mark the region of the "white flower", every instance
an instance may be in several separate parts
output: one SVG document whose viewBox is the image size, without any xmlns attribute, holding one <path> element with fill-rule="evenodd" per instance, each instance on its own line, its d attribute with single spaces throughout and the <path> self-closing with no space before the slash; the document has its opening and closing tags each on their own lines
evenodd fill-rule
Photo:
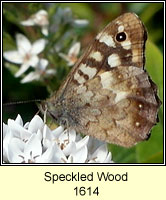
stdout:
<svg viewBox="0 0 166 200">
<path fill-rule="evenodd" d="M 44 125 L 44 124 L 41 118 L 37 115 L 30 122 L 26 123 L 23 127 L 23 122 L 20 116 L 19 114 L 15 120 L 8 119 L 8 125 L 4 124 L 5 130 L 3 133 L 5 135 L 3 141 L 3 149 L 4 149 L 3 153 L 3 157 L 5 162 L 16 163 L 24 163 L 24 162 L 28 163 L 37 161 L 38 163 L 45 156 L 46 152 L 42 154 L 42 148 L 41 144 L 42 136 L 42 132 Z"/>
<path fill-rule="evenodd" d="M 71 66 L 75 64 L 78 59 L 77 57 L 80 51 L 80 42 L 78 42 L 73 45 L 72 46 L 69 50 L 68 54 L 67 55 L 62 53 L 58 53 L 60 54 L 58 55 L 67 61 L 69 66 Z"/>
<path fill-rule="evenodd" d="M 73 25 L 79 27 L 83 27 L 88 25 L 89 24 L 88 20 L 82 19 L 76 19 L 74 20 L 73 21 Z"/>
<path fill-rule="evenodd" d="M 67 130 L 63 131 L 63 129 L 61 126 L 54 130 L 55 131 L 50 131 L 47 126 L 44 127 L 43 136 L 43 146 L 46 148 L 53 144 L 56 144 L 57 152 L 54 156 L 54 158 L 56 162 L 65 163 L 73 162 L 78 163 L 85 163 L 87 158 L 87 155 L 88 151 L 87 146 L 89 138 L 89 136 L 87 136 L 83 138 L 77 136 L 75 131 L 73 130 Z M 82 154 L 81 152 L 82 150 Z"/>
<path fill-rule="evenodd" d="M 35 80 L 39 80 L 41 77 L 45 76 L 49 76 L 54 74 L 57 72 L 53 69 L 47 69 L 48 61 L 49 60 L 44 59 L 40 59 L 35 69 L 35 71 L 31 72 L 27 75 L 21 80 L 21 83 L 25 83 L 30 82 Z"/>
<path fill-rule="evenodd" d="M 50 130 L 46 124 L 44 124 L 43 120 L 37 115 L 29 122 L 24 125 L 19 114 L 15 120 L 8 119 L 8 125 L 4 124 L 3 131 L 3 161 L 6 163 L 112 163 L 111 157 L 111 153 L 108 152 L 106 144 L 95 139 L 89 138 L 89 136 L 86 136 L 83 138 L 73 130 L 64 130 L 64 128 L 60 126 L 54 130 Z"/>
<path fill-rule="evenodd" d="M 113 163 L 111 155 L 110 151 L 109 153 L 108 151 L 106 143 L 93 138 L 86 135 L 83 139 L 79 134 L 76 134 L 75 130 L 65 130 L 65 132 L 61 126 L 56 129 L 52 131 L 46 126 L 44 127 L 43 136 L 43 145 L 45 149 L 49 147 L 51 145 L 56 144 L 57 153 L 54 158 L 56 162 L 65 163 Z"/>
<path fill-rule="evenodd" d="M 32 26 L 37 25 L 41 27 L 41 32 L 45 35 L 47 36 L 48 34 L 48 27 L 49 23 L 48 19 L 48 15 L 47 11 L 43 10 L 41 10 L 39 11 L 33 15 L 31 16 L 30 17 L 30 18 L 26 20 L 21 22 L 22 25 L 27 26 Z"/>
<path fill-rule="evenodd" d="M 112 159 L 111 154 L 109 151 L 108 153 L 107 146 L 108 145 L 104 144 L 98 148 L 93 154 L 89 156 L 88 161 L 88 163 L 112 163 L 114 162 L 110 159 Z"/>
<path fill-rule="evenodd" d="M 31 66 L 35 68 L 37 65 L 39 61 L 39 57 L 37 55 L 43 51 L 45 47 L 46 43 L 47 42 L 43 39 L 40 39 L 35 42 L 32 45 L 30 42 L 25 36 L 21 34 L 17 34 L 16 37 L 16 41 L 18 50 L 7 51 L 2 55 L 9 61 L 17 64 L 21 64 L 21 68 L 19 69 L 15 75 L 17 77 L 21 76 L 27 69 Z"/>
</svg>

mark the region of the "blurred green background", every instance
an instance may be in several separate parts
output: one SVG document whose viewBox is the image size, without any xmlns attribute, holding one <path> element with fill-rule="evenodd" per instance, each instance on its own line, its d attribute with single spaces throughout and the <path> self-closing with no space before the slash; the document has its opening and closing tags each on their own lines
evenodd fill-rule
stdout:
<svg viewBox="0 0 166 200">
<path fill-rule="evenodd" d="M 75 30 L 78 34 L 78 40 L 80 40 L 83 50 L 95 36 L 104 26 L 124 12 L 135 12 L 141 19 L 144 23 L 148 31 L 148 41 L 146 47 L 146 64 L 145 66 L 152 79 L 158 85 L 160 98 L 163 102 L 163 37 L 164 15 L 164 7 L 163 3 L 3 3 L 3 50 L 5 51 L 13 49 L 16 49 L 15 44 L 15 34 L 19 32 L 26 34 L 29 38 L 33 39 L 34 34 L 34 29 L 21 27 L 20 21 L 27 19 L 31 15 L 41 9 L 47 10 L 50 17 L 57 7 L 67 8 L 68 7 L 73 11 L 73 16 L 79 19 L 85 19 L 89 20 L 89 24 L 87 28 L 81 30 Z M 149 140 L 136 145 L 135 147 L 128 149 L 109 144 L 109 148 L 112 153 L 115 163 L 163 163 L 163 107 L 161 106 L 159 113 L 159 123 L 153 128 L 151 136 Z M 5 67 L 7 61 L 3 60 L 3 103 L 35 99 L 44 99 L 48 97 L 50 93 L 46 85 L 39 82 L 33 82 L 25 84 L 21 84 L 19 78 L 15 78 L 10 70 Z M 17 114 L 20 114 L 25 122 L 31 120 L 38 110 L 37 106 L 33 103 L 27 104 L 7 106 L 3 106 L 3 122 L 6 123 L 8 118 L 16 118 Z M 57 75 L 56 88 L 58 88 L 61 83 L 62 78 L 68 73 L 69 69 L 65 66 L 63 70 L 59 70 Z M 63 61 L 62 65 L 66 65 Z M 62 69 L 61 66 L 58 67 Z"/>
</svg>

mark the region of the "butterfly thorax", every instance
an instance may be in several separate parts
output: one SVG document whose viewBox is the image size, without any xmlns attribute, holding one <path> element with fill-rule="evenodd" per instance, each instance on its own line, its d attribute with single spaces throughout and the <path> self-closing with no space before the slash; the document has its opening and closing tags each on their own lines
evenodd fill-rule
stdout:
<svg viewBox="0 0 166 200">
<path fill-rule="evenodd" d="M 72 128 L 76 127 L 79 123 L 80 113 L 80 108 L 77 108 L 75 102 L 70 98 L 66 99 L 65 97 L 60 97 L 55 100 L 54 98 L 53 98 L 46 102 L 46 106 L 48 111 L 48 114 L 59 124 L 65 127 L 70 128 L 68 127 Z"/>
</svg>

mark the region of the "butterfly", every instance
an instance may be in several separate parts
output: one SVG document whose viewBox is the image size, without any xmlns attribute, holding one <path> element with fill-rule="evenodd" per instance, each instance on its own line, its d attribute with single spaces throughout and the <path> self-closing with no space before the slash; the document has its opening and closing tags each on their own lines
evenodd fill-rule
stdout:
<svg viewBox="0 0 166 200">
<path fill-rule="evenodd" d="M 94 137 L 100 140 L 104 141 L 125 147 L 130 147 L 141 141 L 148 139 L 151 128 L 157 123 L 157 114 L 161 103 L 157 95 L 157 88 L 155 84 L 150 78 L 144 68 L 145 62 L 145 43 L 147 39 L 147 33 L 143 24 L 136 14 L 132 13 L 125 13 L 117 18 L 109 24 L 97 35 L 69 73 L 66 79 L 56 94 L 52 96 L 41 104 L 47 109 L 48 114 L 58 123 L 65 127 L 73 129 L 80 133 Z"/>
</svg>

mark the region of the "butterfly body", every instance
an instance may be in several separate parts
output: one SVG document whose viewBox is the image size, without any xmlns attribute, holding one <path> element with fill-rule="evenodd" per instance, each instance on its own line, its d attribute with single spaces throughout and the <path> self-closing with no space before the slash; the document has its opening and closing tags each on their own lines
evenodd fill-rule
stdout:
<svg viewBox="0 0 166 200">
<path fill-rule="evenodd" d="M 147 34 L 143 24 L 135 14 L 131 13 L 127 13 L 122 15 L 106 26 L 104 30 L 98 34 L 89 47 L 75 65 L 60 88 L 56 95 L 53 96 L 45 102 L 49 114 L 56 120 L 56 122 L 68 127 L 75 129 L 77 132 L 92 136 L 110 143 L 112 143 L 126 147 L 132 146 L 138 142 L 147 139 L 150 131 L 154 124 L 156 124 L 157 113 L 161 102 L 157 96 L 157 90 L 155 84 L 153 83 L 144 69 L 145 60 L 144 51 Z"/>
</svg>

